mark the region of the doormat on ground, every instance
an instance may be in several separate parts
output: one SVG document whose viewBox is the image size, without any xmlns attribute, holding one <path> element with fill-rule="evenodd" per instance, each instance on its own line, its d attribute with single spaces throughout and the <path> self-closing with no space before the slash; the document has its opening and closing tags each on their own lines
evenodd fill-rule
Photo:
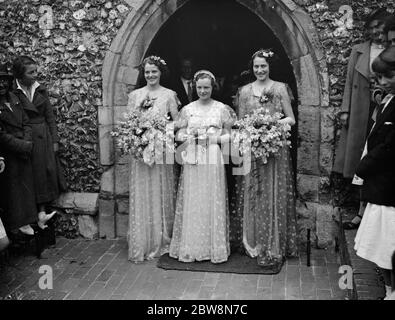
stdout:
<svg viewBox="0 0 395 320">
<path fill-rule="evenodd" d="M 211 261 L 191 262 L 188 263 L 179 261 L 171 257 L 167 254 L 161 256 L 156 264 L 160 268 L 170 270 L 197 271 L 206 272 L 227 273 L 250 274 L 276 274 L 280 272 L 283 264 L 277 264 L 276 266 L 266 267 L 257 265 L 257 260 L 236 252 L 231 254 L 227 261 L 222 263 L 216 264 L 209 262 Z"/>
</svg>

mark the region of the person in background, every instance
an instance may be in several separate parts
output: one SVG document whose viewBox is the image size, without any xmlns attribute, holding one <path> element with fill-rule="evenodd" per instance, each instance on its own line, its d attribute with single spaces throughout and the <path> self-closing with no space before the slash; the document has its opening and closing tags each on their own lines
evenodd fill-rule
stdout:
<svg viewBox="0 0 395 320">
<path fill-rule="evenodd" d="M 367 203 L 366 208 L 356 235 L 354 248 L 357 255 L 376 264 L 381 269 L 384 279 L 387 298 L 391 295 L 392 290 L 391 285 L 392 256 L 395 250 L 395 199 L 394 195 L 395 175 L 395 89 L 395 46 L 390 46 L 381 53 L 373 62 L 372 69 L 376 73 L 380 84 L 388 94 L 384 98 L 377 112 L 375 123 L 367 138 L 361 160 L 356 169 L 356 175 L 362 179 L 361 199 Z"/>
<path fill-rule="evenodd" d="M 196 93 L 193 86 L 194 62 L 192 58 L 188 57 L 182 57 L 179 63 L 179 73 L 173 81 L 172 88 L 177 94 L 177 96 L 181 103 L 180 108 L 188 104 L 197 98 Z"/>
<path fill-rule="evenodd" d="M 383 29 L 385 21 L 391 15 L 383 8 L 374 11 L 370 14 L 365 23 L 365 28 L 368 33 L 368 40 L 353 47 L 351 52 L 347 69 L 347 73 L 340 116 L 340 121 L 342 125 L 339 144 L 336 149 L 336 153 L 333 171 L 342 174 L 344 178 L 349 179 L 354 178 L 355 170 L 360 160 L 367 135 L 373 123 L 372 116 L 377 103 L 372 98 L 372 91 L 376 89 L 374 75 L 371 66 L 374 59 L 384 50 L 385 40 Z M 354 229 L 358 227 L 366 205 L 361 200 L 359 211 L 352 221 L 343 222 L 344 229 Z M 358 184 L 359 180 L 355 179 L 352 184 Z"/>
<path fill-rule="evenodd" d="M 31 159 L 32 146 L 31 129 L 27 116 L 20 101 L 10 90 L 12 83 L 12 77 L 9 73 L 5 65 L 0 65 L 0 154 L 7 160 L 7 165 L 0 177 L 0 206 L 3 212 L 1 218 L 3 224 L 6 230 L 10 231 L 9 235 L 12 240 L 11 235 L 21 233 L 23 237 L 28 236 L 34 236 L 34 231 L 31 225 L 37 221 L 37 208 L 36 210 Z"/>
<path fill-rule="evenodd" d="M 0 219 L 0 252 L 4 250 L 9 244 L 10 243 L 7 235 L 3 224 L 1 218 Z M 5 166 L 4 158 L 0 156 L 0 173 L 4 172 Z"/>
<path fill-rule="evenodd" d="M 392 15 L 386 22 L 384 28 L 384 33 L 386 34 L 387 46 L 395 45 L 395 15 Z"/>
<path fill-rule="evenodd" d="M 56 213 L 56 211 L 47 214 L 48 206 L 51 202 L 57 199 L 59 195 L 59 187 L 57 167 L 55 154 L 58 150 L 58 136 L 53 107 L 50 102 L 48 93 L 45 87 L 36 81 L 37 75 L 37 63 L 31 58 L 27 56 L 20 56 L 15 59 L 13 63 L 13 69 L 15 80 L 14 94 L 19 98 L 28 117 L 32 130 L 33 147 L 32 158 L 34 185 L 35 194 L 39 218 L 38 224 L 41 229 L 46 228 L 46 224 Z"/>
</svg>

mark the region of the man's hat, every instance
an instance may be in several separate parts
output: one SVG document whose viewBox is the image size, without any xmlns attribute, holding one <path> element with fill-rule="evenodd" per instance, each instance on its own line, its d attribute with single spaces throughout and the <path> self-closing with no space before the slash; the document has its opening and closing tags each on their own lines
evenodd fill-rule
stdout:
<svg viewBox="0 0 395 320">
<path fill-rule="evenodd" d="M 6 65 L 7 64 L 0 64 L 0 77 L 7 77 L 11 79 L 13 78 L 12 74 L 10 74 Z"/>
</svg>

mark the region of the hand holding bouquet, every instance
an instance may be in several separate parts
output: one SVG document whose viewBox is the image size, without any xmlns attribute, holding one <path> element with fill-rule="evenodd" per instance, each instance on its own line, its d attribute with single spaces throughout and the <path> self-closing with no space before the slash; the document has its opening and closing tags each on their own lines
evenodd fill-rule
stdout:
<svg viewBox="0 0 395 320">
<path fill-rule="evenodd" d="M 236 121 L 234 128 L 237 130 L 232 130 L 232 142 L 239 150 L 242 155 L 249 153 L 253 154 L 255 158 L 261 158 L 265 164 L 267 162 L 269 157 L 278 155 L 282 147 L 290 145 L 290 141 L 288 139 L 290 136 L 290 124 L 280 121 L 283 116 L 282 114 L 278 112 L 272 114 L 264 107 L 256 109 L 251 115 L 246 115 L 243 119 Z"/>
<path fill-rule="evenodd" d="M 138 109 L 133 109 L 132 111 L 125 115 L 125 121 L 120 122 L 117 128 L 110 134 L 117 139 L 116 140 L 117 145 L 120 149 L 122 154 L 128 154 L 145 162 L 146 164 L 151 165 L 155 163 L 157 158 L 163 156 L 164 147 L 170 152 L 174 152 L 174 131 L 170 125 L 168 119 L 163 115 L 153 112 L 145 111 L 140 108 Z"/>
</svg>

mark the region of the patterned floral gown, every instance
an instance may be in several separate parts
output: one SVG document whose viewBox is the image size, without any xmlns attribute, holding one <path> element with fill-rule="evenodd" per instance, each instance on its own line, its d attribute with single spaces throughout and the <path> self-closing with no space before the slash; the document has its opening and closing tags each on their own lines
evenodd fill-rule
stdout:
<svg viewBox="0 0 395 320">
<path fill-rule="evenodd" d="M 228 232 L 229 232 L 228 206 L 225 168 L 221 150 L 218 144 L 212 144 L 207 147 L 201 147 L 192 144 L 194 153 L 188 147 L 188 155 L 183 157 L 186 162 L 183 166 L 178 189 L 175 220 L 170 248 L 170 256 L 184 262 L 208 260 L 214 263 L 220 263 L 226 261 L 230 253 Z M 235 115 L 231 108 L 215 100 L 211 106 L 202 107 L 193 102 L 183 108 L 180 113 L 180 123 L 184 123 L 185 128 L 181 129 L 178 134 L 183 134 L 194 128 L 204 128 L 209 135 L 221 135 L 224 127 L 230 128 L 235 119 Z"/>
<path fill-rule="evenodd" d="M 149 260 L 168 252 L 171 238 L 174 219 L 176 186 L 175 183 L 174 168 L 174 164 L 155 164 L 150 166 L 139 160 L 131 157 L 130 162 L 129 197 L 129 221 L 128 240 L 128 259 L 135 262 L 143 261 L 145 259 Z M 166 88 L 162 88 L 155 100 L 150 112 L 156 112 L 166 115 L 169 111 L 175 120 L 178 116 L 178 100 L 175 92 Z M 128 105 L 128 109 L 138 108 L 150 92 L 144 87 L 130 93 Z"/>
<path fill-rule="evenodd" d="M 285 257 L 298 255 L 297 242 L 294 182 L 291 166 L 290 152 L 288 147 L 284 147 L 278 157 L 270 157 L 265 165 L 261 159 L 251 158 L 251 172 L 243 176 L 236 176 L 236 201 L 232 225 L 233 237 L 236 241 L 241 241 L 245 251 L 252 258 L 257 258 L 257 263 L 262 266 L 271 269 L 275 272 L 279 272 Z M 254 95 L 252 84 L 248 84 L 240 89 L 236 98 L 236 108 L 239 119 L 260 107 L 266 107 L 271 112 L 283 112 L 283 104 L 285 99 L 290 100 L 286 85 L 280 82 L 274 82 L 269 90 L 273 95 L 272 101 L 262 103 L 259 96 Z"/>
</svg>

